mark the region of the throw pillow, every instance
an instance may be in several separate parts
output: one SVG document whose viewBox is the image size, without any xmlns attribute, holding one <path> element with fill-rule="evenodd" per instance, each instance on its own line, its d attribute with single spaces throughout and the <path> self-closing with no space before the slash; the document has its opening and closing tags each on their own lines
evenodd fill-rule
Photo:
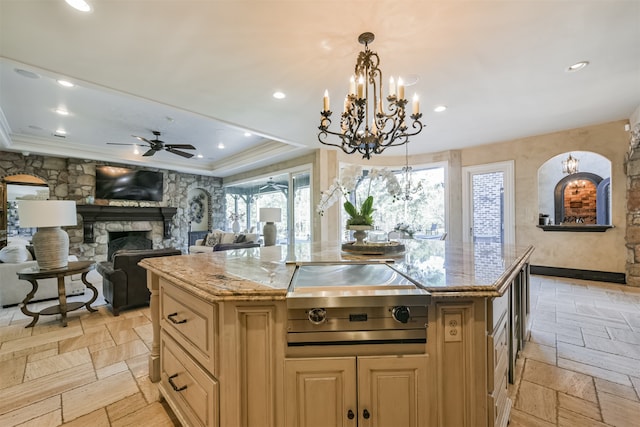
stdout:
<svg viewBox="0 0 640 427">
<path fill-rule="evenodd" d="M 0 250 L 0 260 L 5 263 L 20 263 L 32 260 L 31 254 L 25 246 L 19 245 L 11 245 L 5 247 Z"/>
<path fill-rule="evenodd" d="M 245 235 L 245 242 L 257 242 L 258 238 L 258 235 L 254 233 L 250 233 Z"/>
<path fill-rule="evenodd" d="M 235 233 L 231 232 L 226 232 L 224 233 L 223 233 L 221 238 L 220 243 L 225 244 L 235 243 L 234 242 L 236 236 Z"/>
<path fill-rule="evenodd" d="M 245 234 L 238 234 L 234 240 L 233 244 L 234 243 L 242 243 L 246 242 L 246 238 Z"/>
<path fill-rule="evenodd" d="M 206 237 L 204 245 L 212 247 L 220 243 L 221 238 L 221 234 L 215 231 L 210 233 Z"/>
</svg>

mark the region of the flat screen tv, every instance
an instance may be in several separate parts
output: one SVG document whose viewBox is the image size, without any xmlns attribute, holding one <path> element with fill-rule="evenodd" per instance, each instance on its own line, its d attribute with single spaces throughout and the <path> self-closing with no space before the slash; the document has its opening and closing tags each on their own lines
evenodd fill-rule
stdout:
<svg viewBox="0 0 640 427">
<path fill-rule="evenodd" d="M 155 201 L 162 201 L 163 197 L 163 176 L 162 172 L 139 170 L 134 170 L 120 167 L 102 166 L 96 166 L 96 199 L 113 199 L 132 200 Z"/>
</svg>

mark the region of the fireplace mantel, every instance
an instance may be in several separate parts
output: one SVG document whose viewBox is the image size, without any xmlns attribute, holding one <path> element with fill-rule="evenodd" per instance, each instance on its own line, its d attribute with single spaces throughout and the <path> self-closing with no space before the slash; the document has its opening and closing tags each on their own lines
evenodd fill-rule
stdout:
<svg viewBox="0 0 640 427">
<path fill-rule="evenodd" d="M 164 225 L 163 230 L 165 239 L 170 238 L 170 226 L 173 218 L 177 211 L 176 207 L 139 207 L 117 206 L 85 205 L 77 205 L 77 213 L 83 216 L 84 243 L 95 243 L 93 227 L 95 222 L 122 221 L 162 221 Z"/>
</svg>

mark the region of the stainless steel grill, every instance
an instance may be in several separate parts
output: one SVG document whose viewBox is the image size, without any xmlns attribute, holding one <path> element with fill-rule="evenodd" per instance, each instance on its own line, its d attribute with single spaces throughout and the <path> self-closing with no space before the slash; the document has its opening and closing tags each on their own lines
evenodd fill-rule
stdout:
<svg viewBox="0 0 640 427">
<path fill-rule="evenodd" d="M 430 294 L 387 264 L 316 264 L 297 266 L 291 282 L 287 296 L 288 321 L 287 338 L 289 346 L 314 345 L 332 345 L 378 343 L 414 343 L 427 342 L 427 307 L 430 302 Z"/>
</svg>

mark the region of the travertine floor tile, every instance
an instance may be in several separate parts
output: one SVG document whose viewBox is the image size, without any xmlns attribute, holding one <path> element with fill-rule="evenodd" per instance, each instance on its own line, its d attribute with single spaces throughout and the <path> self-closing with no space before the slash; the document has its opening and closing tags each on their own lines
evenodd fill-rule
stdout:
<svg viewBox="0 0 640 427">
<path fill-rule="evenodd" d="M 2 381 L 0 381 L 0 390 L 14 385 L 22 383 L 26 364 L 26 356 L 19 357 L 0 362 L 0 377 Z"/>
<path fill-rule="evenodd" d="M 550 347 L 556 347 L 556 334 L 554 333 L 547 332 L 536 330 L 531 330 L 530 342 L 534 343 L 539 344 Z"/>
<path fill-rule="evenodd" d="M 604 422 L 619 427 L 637 427 L 640 420 L 640 402 L 632 401 L 607 393 L 598 393 Z"/>
<path fill-rule="evenodd" d="M 558 362 L 557 364 L 559 367 L 574 371 L 583 373 L 594 377 L 603 379 L 623 385 L 631 385 L 628 375 L 622 374 L 604 369 L 591 365 L 585 364 L 562 358 L 558 358 Z"/>
<path fill-rule="evenodd" d="M 62 371 L 84 364 L 91 363 L 91 358 L 87 349 L 87 348 L 49 357 L 45 359 L 40 359 L 36 361 L 27 363 L 25 372 L 24 381 L 26 382 L 43 376 Z"/>
<path fill-rule="evenodd" d="M 145 407 L 148 403 L 145 399 L 142 393 L 138 393 L 134 395 L 129 396 L 106 407 L 107 412 L 110 420 L 114 421 L 124 417 Z"/>
<path fill-rule="evenodd" d="M 109 376 L 119 373 L 127 371 L 129 369 L 127 364 L 123 361 L 110 365 L 104 367 L 96 370 L 96 374 L 99 379 L 103 379 Z"/>
<path fill-rule="evenodd" d="M 69 391 L 62 393 L 62 398 L 63 416 L 65 421 L 74 419 L 78 417 L 92 412 L 97 409 L 105 407 L 110 404 L 139 392 L 137 385 L 131 374 L 127 371 L 72 389 Z"/>
<path fill-rule="evenodd" d="M 63 392 L 95 381 L 96 377 L 92 364 L 88 364 L 77 366 L 66 371 L 62 371 L 4 389 L 0 395 L 0 414 L 28 406 L 41 400 L 58 395 Z"/>
<path fill-rule="evenodd" d="M 594 385 L 593 380 L 590 376 L 568 370 L 533 360 L 527 360 L 525 365 L 523 379 L 554 390 L 592 402 L 596 402 L 596 391 Z"/>
<path fill-rule="evenodd" d="M 148 353 L 148 349 L 140 339 L 134 341 L 128 342 L 118 346 L 97 351 L 97 352 L 92 353 L 95 369 L 99 369 L 105 366 L 109 365 L 143 354 Z"/>
<path fill-rule="evenodd" d="M 554 390 L 523 380 L 520 385 L 515 407 L 520 410 L 549 422 L 555 422 L 557 414 L 556 405 L 556 393 Z"/>
<path fill-rule="evenodd" d="M 607 328 L 609 335 L 614 339 L 612 340 L 620 341 L 632 344 L 640 345 L 640 333 L 616 328 Z"/>
<path fill-rule="evenodd" d="M 528 359 L 536 360 L 542 362 L 550 364 L 556 364 L 556 351 L 555 346 L 552 347 L 535 343 L 530 341 L 525 347 L 522 354 Z"/>
<path fill-rule="evenodd" d="M 551 422 L 545 421 L 529 414 L 521 411 L 515 408 L 512 408 L 511 415 L 508 426 L 511 427 L 554 427 L 556 426 L 555 422 Z"/>
<path fill-rule="evenodd" d="M 585 333 L 584 335 L 584 339 L 586 347 L 597 350 L 639 360 L 640 360 L 640 345 L 635 344 L 631 344 L 624 342 L 592 336 Z"/>
<path fill-rule="evenodd" d="M 4 415 L 0 415 L 0 426 L 13 426 L 22 424 L 41 416 L 61 409 L 61 399 L 59 395 L 56 395 L 16 410 L 5 413 Z"/>
<path fill-rule="evenodd" d="M 565 409 L 597 421 L 602 421 L 599 407 L 597 402 L 590 401 L 582 399 L 560 392 L 558 395 L 559 410 Z M 565 410 L 565 417 L 568 416 Z"/>
<path fill-rule="evenodd" d="M 113 340 L 107 329 L 103 327 L 103 329 L 88 333 L 86 332 L 82 335 L 62 340 L 59 343 L 59 352 L 64 353 L 82 348 L 90 347 L 97 344 L 108 342 L 113 344 Z"/>
<path fill-rule="evenodd" d="M 147 406 L 140 410 L 135 412 L 128 416 L 120 419 L 112 423 L 112 427 L 138 427 L 145 424 L 150 426 L 159 427 L 174 427 L 178 425 L 167 413 L 159 402 L 156 402 Z"/>
<path fill-rule="evenodd" d="M 56 427 L 62 424 L 61 413 L 61 409 L 54 410 L 56 411 L 45 414 L 21 424 L 20 424 L 15 427 Z"/>
<path fill-rule="evenodd" d="M 110 422 L 104 407 L 69 422 L 65 422 L 62 427 L 110 427 Z"/>
<path fill-rule="evenodd" d="M 626 386 L 601 379 L 595 378 L 596 389 L 598 393 L 605 392 L 611 394 L 630 400 L 635 401 L 639 401 L 638 397 L 633 387 Z"/>
<path fill-rule="evenodd" d="M 559 408 L 558 423 L 557 425 L 563 427 L 609 427 L 608 425 L 596 420 L 590 418 L 581 414 L 571 411 L 561 407 Z"/>
<path fill-rule="evenodd" d="M 627 375 L 640 376 L 640 364 L 637 360 L 600 351 L 576 346 L 564 343 L 558 343 L 557 347 L 558 351 L 558 356 L 567 359 L 595 366 L 605 366 L 615 372 L 622 373 Z"/>
</svg>

